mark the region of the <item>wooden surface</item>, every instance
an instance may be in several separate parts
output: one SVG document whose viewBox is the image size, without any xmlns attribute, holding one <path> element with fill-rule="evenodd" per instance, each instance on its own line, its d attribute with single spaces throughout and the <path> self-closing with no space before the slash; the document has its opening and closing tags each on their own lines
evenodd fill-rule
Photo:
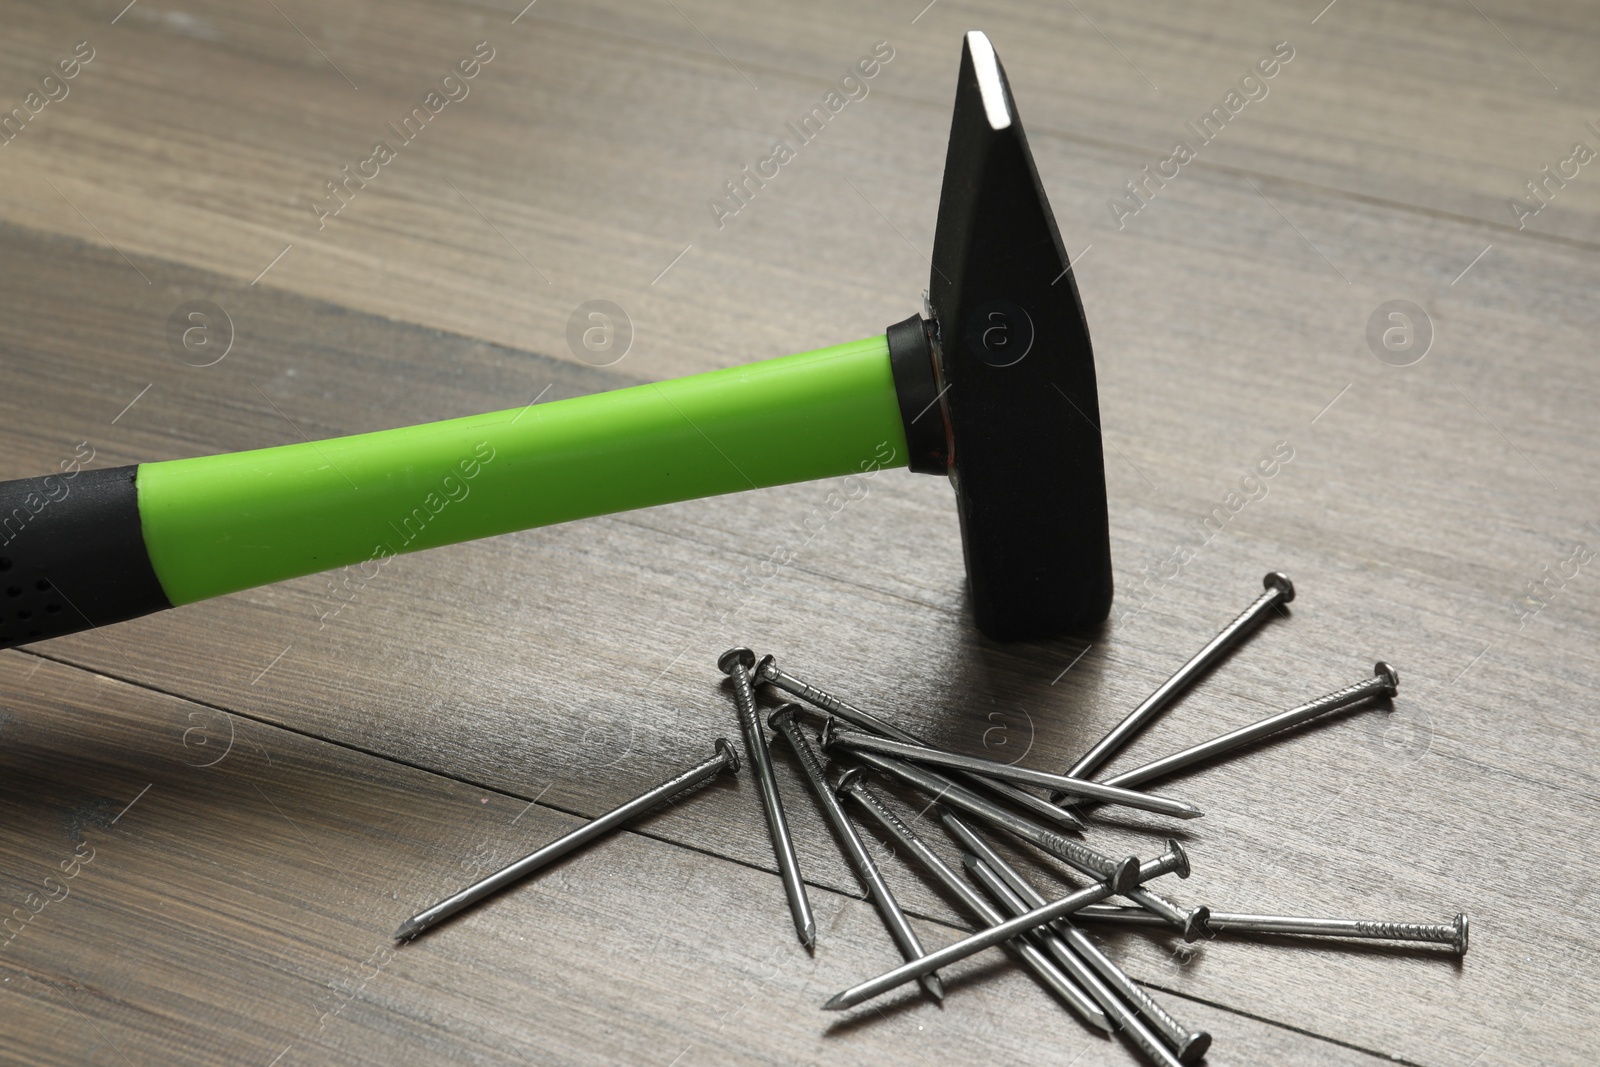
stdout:
<svg viewBox="0 0 1600 1067">
<path fill-rule="evenodd" d="M 699 759 L 736 726 L 713 660 L 729 644 L 747 643 L 952 747 L 1062 768 L 1247 602 L 1268 568 L 1292 574 L 1299 598 L 1112 766 L 1137 763 L 1357 679 L 1382 657 L 1401 671 L 1401 696 L 1170 783 L 1208 815 L 1181 828 L 1196 874 L 1170 894 L 1221 909 L 1474 922 L 1468 958 L 1270 939 L 1182 946 L 1143 934 L 1103 934 L 1108 949 L 1183 1018 L 1214 1033 L 1214 1063 L 1592 1064 L 1597 997 L 1595 564 L 1584 566 L 1533 615 L 1518 598 L 1583 543 L 1600 548 L 1594 349 L 1600 172 L 1584 166 L 1521 231 L 1506 202 L 1581 141 L 1600 149 L 1593 11 L 1580 5 L 1386 4 L 953 5 L 615 3 L 459 4 L 133 4 L 0 4 L 0 106 L 15 106 L 83 39 L 95 57 L 0 153 L 0 478 L 43 473 L 88 441 L 97 467 L 277 444 L 580 394 L 863 337 L 915 310 L 926 276 L 960 33 L 984 27 L 1002 55 L 1070 253 L 1097 347 L 1118 601 L 1105 627 L 1052 641 L 999 646 L 971 629 L 948 485 L 887 471 L 808 539 L 798 525 L 835 487 L 807 484 L 538 530 L 396 560 L 336 613 L 326 577 L 307 578 L 0 655 L 0 894 L 32 917 L 0 952 L 0 1036 L 8 1060 L 30 1063 L 825 1063 L 1133 1062 L 1120 1045 L 1091 1035 L 994 953 L 954 969 L 942 1010 L 908 996 L 836 1020 L 815 1006 L 896 959 L 786 758 L 778 762 L 823 934 L 815 959 L 795 946 L 748 774 L 684 800 L 416 944 L 393 950 L 387 935 L 410 912 Z M 720 231 L 705 203 L 881 39 L 896 53 L 857 100 Z M 1269 87 L 1120 230 L 1106 204 L 1282 40 L 1296 51 Z M 310 204 L 484 39 L 495 58 L 324 230 Z M 626 359 L 596 370 L 567 349 L 566 318 L 590 298 L 620 303 L 637 331 Z M 168 347 L 168 316 L 196 298 L 222 305 L 236 332 L 225 360 L 194 368 Z M 1423 306 L 1436 336 L 1419 363 L 1391 367 L 1367 347 L 1368 316 L 1395 298 Z M 955 912 L 892 857 L 884 867 L 930 945 L 957 937 Z M 1196 527 L 1276 447 L 1294 457 L 1204 545 Z M 1154 855 L 1170 825 L 1135 814 L 1093 828 L 1091 843 Z"/>
</svg>

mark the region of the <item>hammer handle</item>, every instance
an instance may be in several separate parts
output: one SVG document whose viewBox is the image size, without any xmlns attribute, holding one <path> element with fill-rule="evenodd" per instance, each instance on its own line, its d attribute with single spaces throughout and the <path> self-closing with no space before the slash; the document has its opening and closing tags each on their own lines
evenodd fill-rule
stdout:
<svg viewBox="0 0 1600 1067">
<path fill-rule="evenodd" d="M 905 465 L 907 449 L 886 339 L 879 337 L 669 381 L 429 424 L 264 449 L 0 483 L 0 648 L 77 631 L 247 588 L 341 567 L 359 567 L 368 579 L 393 555 L 545 525 L 677 501 Z"/>
</svg>

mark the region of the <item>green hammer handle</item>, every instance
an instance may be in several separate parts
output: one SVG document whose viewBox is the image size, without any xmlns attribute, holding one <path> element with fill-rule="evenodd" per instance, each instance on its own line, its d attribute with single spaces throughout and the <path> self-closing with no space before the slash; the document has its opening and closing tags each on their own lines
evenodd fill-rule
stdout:
<svg viewBox="0 0 1600 1067">
<path fill-rule="evenodd" d="M 247 588 L 351 565 L 372 571 L 390 556 L 494 535 L 664 503 L 907 465 L 906 435 L 886 338 L 879 337 L 655 384 L 404 428 L 263 449 L 0 483 L 0 648 L 89 628 Z"/>
</svg>

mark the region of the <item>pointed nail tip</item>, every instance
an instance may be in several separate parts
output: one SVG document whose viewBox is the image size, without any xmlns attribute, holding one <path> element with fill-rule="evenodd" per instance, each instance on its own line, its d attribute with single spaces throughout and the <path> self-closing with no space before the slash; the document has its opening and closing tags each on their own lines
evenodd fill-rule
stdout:
<svg viewBox="0 0 1600 1067">
<path fill-rule="evenodd" d="M 940 979 L 936 974 L 923 977 L 922 984 L 925 990 L 938 1002 L 942 1003 L 945 997 L 945 991 Z"/>
<path fill-rule="evenodd" d="M 410 919 L 400 925 L 394 933 L 393 938 L 398 941 L 407 941 L 413 939 L 417 934 L 421 932 L 422 927 Z"/>
<path fill-rule="evenodd" d="M 822 1005 L 822 1010 L 829 1011 L 838 1011 L 847 1009 L 848 1005 L 842 1002 L 840 996 L 835 996 Z"/>
</svg>

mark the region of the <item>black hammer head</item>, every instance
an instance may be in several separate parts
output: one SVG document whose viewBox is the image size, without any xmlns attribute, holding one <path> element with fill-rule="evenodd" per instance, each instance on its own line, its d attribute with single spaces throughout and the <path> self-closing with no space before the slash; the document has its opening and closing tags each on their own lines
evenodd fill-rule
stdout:
<svg viewBox="0 0 1600 1067">
<path fill-rule="evenodd" d="M 927 322 L 914 317 L 889 329 L 890 347 L 914 471 L 949 474 L 956 493 L 969 584 L 977 626 L 990 637 L 1009 639 L 1045 636 L 1105 619 L 1112 596 L 1106 493 L 1093 353 L 1073 274 L 1022 128 L 1003 69 L 984 33 L 973 31 L 965 38 L 934 243 Z"/>
</svg>

